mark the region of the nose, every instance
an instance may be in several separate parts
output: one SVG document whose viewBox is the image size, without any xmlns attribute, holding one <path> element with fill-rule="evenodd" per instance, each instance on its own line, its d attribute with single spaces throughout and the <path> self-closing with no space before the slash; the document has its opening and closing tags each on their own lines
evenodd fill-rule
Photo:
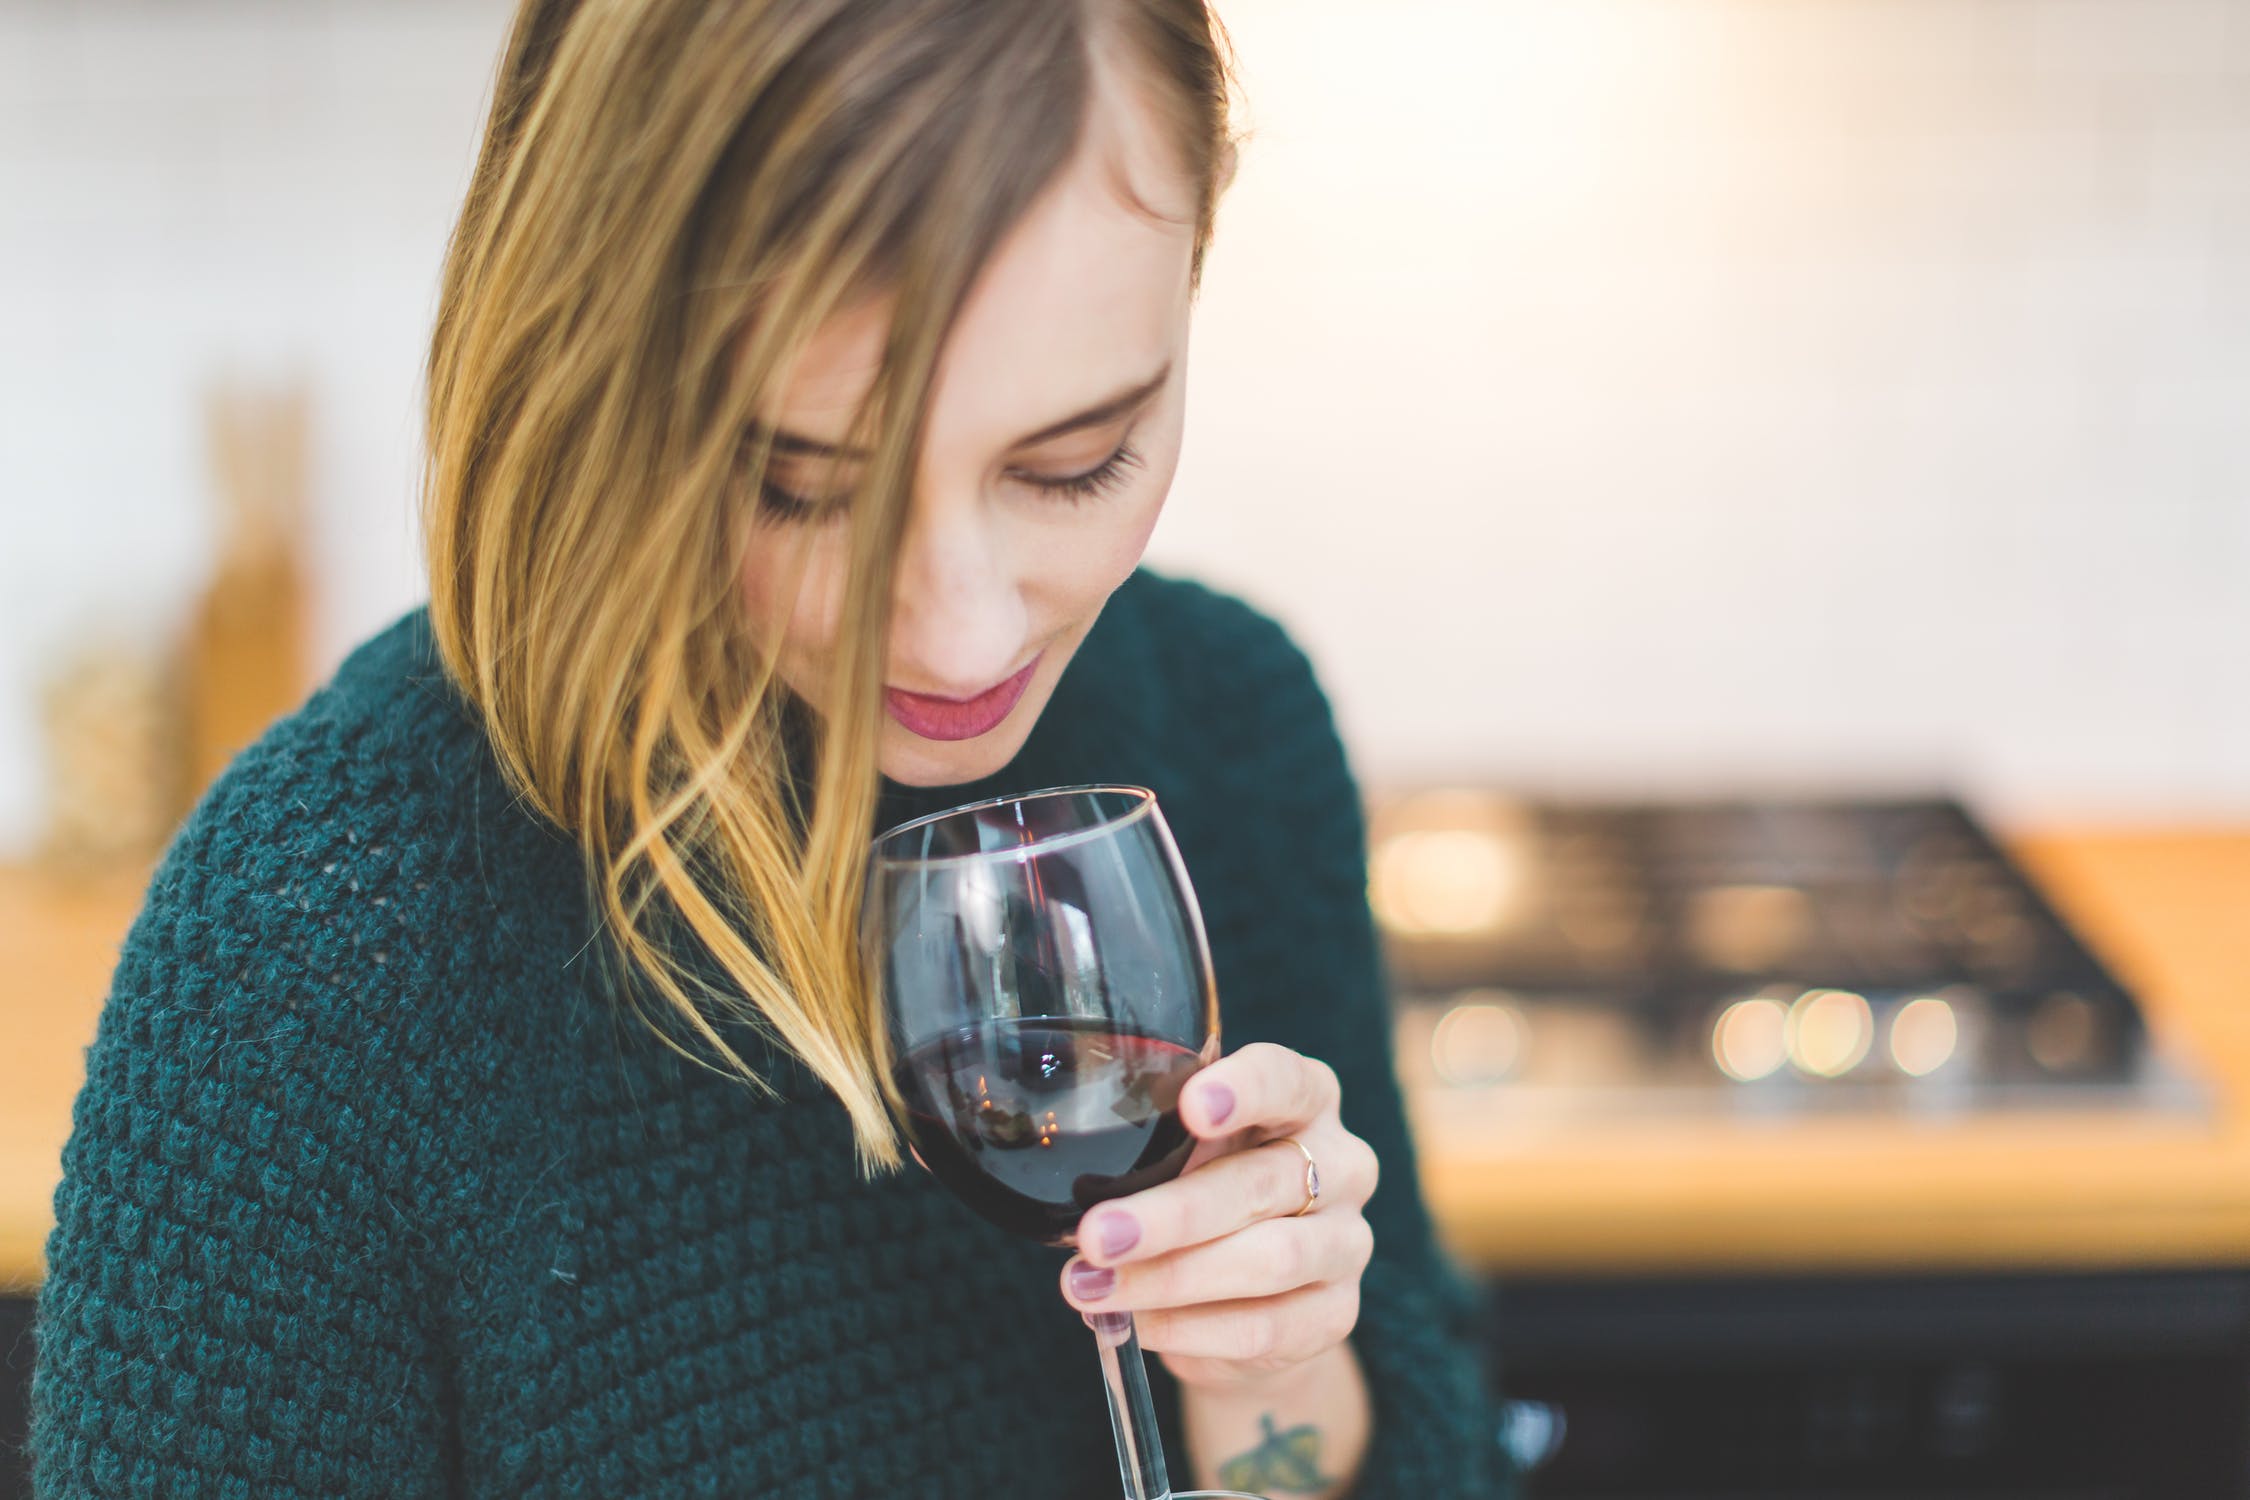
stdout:
<svg viewBox="0 0 2250 1500">
<path fill-rule="evenodd" d="M 902 540 L 896 575 L 886 684 L 914 692 L 954 698 L 973 697 L 1003 680 L 1023 663 L 1018 659 L 1028 642 L 1028 618 L 1004 540 L 981 504 L 926 506 L 917 501 Z"/>
</svg>

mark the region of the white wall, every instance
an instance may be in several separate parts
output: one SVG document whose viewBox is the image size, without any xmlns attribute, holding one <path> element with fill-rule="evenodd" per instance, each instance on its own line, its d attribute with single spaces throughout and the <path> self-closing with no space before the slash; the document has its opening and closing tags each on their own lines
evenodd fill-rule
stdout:
<svg viewBox="0 0 2250 1500">
<path fill-rule="evenodd" d="M 1154 559 L 1235 586 L 1285 616 L 1317 653 L 1366 771 L 1381 778 L 1449 767 L 1572 785 L 1950 777 L 2002 813 L 2250 813 L 2250 164 L 2250 0 L 1221 0 L 1242 55 L 1256 137 L 1226 211 L 1199 321 L 1190 445 Z M 30 690 L 59 638 L 93 614 L 153 630 L 193 592 L 207 533 L 195 384 L 217 369 L 311 372 L 323 407 L 316 451 L 324 661 L 417 596 L 410 509 L 417 376 L 437 268 L 509 7 L 498 0 L 0 1 L 0 848 L 30 836 L 38 779 Z"/>
<path fill-rule="evenodd" d="M 1895 779 L 1944 768 L 2004 813 L 2250 810 L 2250 9 L 2242 0 L 1524 0 L 1459 4 L 1265 0 L 1230 8 L 1262 132 L 1227 214 L 1200 332 L 1198 426 L 1162 546 L 1274 602 L 1316 646 L 1371 769 L 1469 765 L 1554 783 L 1737 780 L 1753 770 Z"/>
<path fill-rule="evenodd" d="M 224 369 L 257 378 L 301 370 L 313 377 L 318 408 L 314 534 L 320 585 L 319 649 L 324 664 L 419 594 L 411 512 L 418 379 L 443 243 L 469 168 L 486 85 L 509 12 L 498 0 L 371 0 L 367 3 L 0 0 L 0 506 L 0 848 L 34 834 L 41 774 L 30 697 L 60 638 L 101 617 L 126 634 L 161 630 L 191 599 L 205 565 L 212 508 L 198 401 L 202 383 Z"/>
</svg>

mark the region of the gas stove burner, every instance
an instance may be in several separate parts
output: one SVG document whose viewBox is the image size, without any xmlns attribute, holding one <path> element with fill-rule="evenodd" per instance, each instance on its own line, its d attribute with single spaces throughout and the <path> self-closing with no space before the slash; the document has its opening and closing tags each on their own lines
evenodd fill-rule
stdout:
<svg viewBox="0 0 2250 1500">
<path fill-rule="evenodd" d="M 2201 1109 L 2202 1093 L 2153 1049 L 2138 1005 L 1964 808 L 1949 799 L 1600 804 L 1538 801 L 1454 788 L 1381 804 L 1371 823 L 1370 896 L 1384 933 L 1399 1004 L 1400 1069 L 1408 1084 L 1545 1109 L 1769 1111 L 2100 1106 Z"/>
</svg>

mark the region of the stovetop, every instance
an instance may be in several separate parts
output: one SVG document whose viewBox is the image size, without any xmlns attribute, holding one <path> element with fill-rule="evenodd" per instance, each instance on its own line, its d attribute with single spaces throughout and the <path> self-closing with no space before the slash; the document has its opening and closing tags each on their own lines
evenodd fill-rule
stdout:
<svg viewBox="0 0 2250 1500">
<path fill-rule="evenodd" d="M 1475 790 L 1438 790 L 1378 803 L 1370 825 L 1370 890 L 1394 979 L 1401 1074 L 1408 1086 L 1481 1095 L 1496 1106 L 1544 1112 L 1795 1114 L 1814 1111 L 1940 1112 L 2034 1108 L 2201 1109 L 2203 1092 L 2153 1045 L 2139 1005 L 1961 804 L 1948 799 L 1634 803 L 1530 801 Z"/>
</svg>

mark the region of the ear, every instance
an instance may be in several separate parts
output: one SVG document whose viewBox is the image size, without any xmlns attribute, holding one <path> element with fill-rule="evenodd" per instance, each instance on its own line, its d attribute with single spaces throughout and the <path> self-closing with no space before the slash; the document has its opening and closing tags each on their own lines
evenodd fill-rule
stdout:
<svg viewBox="0 0 2250 1500">
<path fill-rule="evenodd" d="M 1223 196 L 1232 184 L 1239 166 L 1240 153 L 1235 140 L 1230 137 L 1223 142 L 1220 155 L 1215 165 L 1215 186 L 1214 197 Z"/>
</svg>

